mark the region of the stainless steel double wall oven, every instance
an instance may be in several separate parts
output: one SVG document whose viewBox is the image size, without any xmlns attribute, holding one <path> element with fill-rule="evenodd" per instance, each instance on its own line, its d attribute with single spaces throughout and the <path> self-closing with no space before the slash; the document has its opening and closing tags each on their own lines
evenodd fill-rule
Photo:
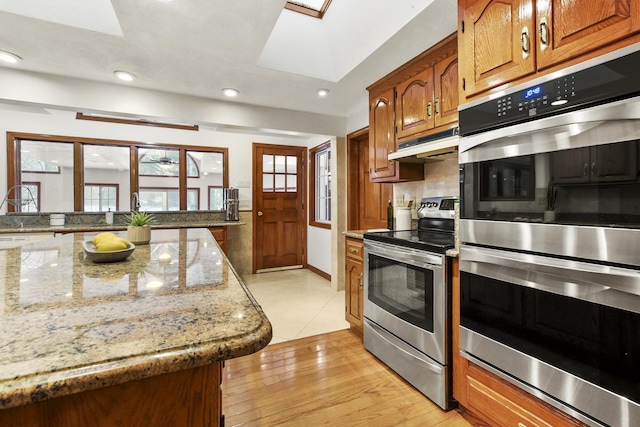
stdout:
<svg viewBox="0 0 640 427">
<path fill-rule="evenodd" d="M 461 310 L 460 343 L 462 355 L 590 425 L 629 426 L 640 425 L 640 148 L 640 78 L 640 45 L 635 45 L 464 106 L 460 111 L 461 217 L 460 226 Z"/>
</svg>

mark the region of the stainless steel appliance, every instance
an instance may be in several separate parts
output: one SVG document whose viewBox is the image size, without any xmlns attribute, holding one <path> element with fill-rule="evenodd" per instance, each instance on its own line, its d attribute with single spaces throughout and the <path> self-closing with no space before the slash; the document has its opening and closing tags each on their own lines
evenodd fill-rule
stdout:
<svg viewBox="0 0 640 427">
<path fill-rule="evenodd" d="M 239 189 L 233 188 L 224 188 L 224 193 L 225 221 L 239 221 Z"/>
<path fill-rule="evenodd" d="M 636 78 L 640 55 L 639 44 L 575 66 L 462 107 L 460 111 L 461 216 L 460 225 L 461 312 L 460 345 L 463 356 L 590 425 L 627 426 L 640 425 L 640 227 L 640 79 Z"/>
<path fill-rule="evenodd" d="M 364 347 L 442 408 L 449 409 L 455 406 L 451 396 L 450 308 L 451 304 L 450 263 L 445 254 L 446 250 L 454 247 L 454 198 L 425 198 L 420 202 L 418 228 L 414 230 L 365 233 L 364 238 L 365 269 L 364 274 Z"/>
</svg>

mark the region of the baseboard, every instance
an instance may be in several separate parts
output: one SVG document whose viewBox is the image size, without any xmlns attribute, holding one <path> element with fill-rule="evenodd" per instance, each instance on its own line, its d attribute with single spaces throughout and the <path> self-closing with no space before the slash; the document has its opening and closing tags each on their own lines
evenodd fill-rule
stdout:
<svg viewBox="0 0 640 427">
<path fill-rule="evenodd" d="M 311 265 L 307 264 L 306 268 L 309 270 L 322 277 L 329 281 L 331 281 L 331 275 Z"/>
</svg>

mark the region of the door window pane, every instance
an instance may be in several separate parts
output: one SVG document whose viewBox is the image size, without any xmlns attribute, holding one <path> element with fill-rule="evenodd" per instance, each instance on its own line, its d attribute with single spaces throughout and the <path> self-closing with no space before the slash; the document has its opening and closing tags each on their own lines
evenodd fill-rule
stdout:
<svg viewBox="0 0 640 427">
<path fill-rule="evenodd" d="M 286 191 L 289 192 L 296 192 L 297 190 L 297 175 L 288 175 L 286 176 L 287 186 Z"/>
<path fill-rule="evenodd" d="M 263 174 L 263 192 L 273 192 L 274 190 L 274 184 L 273 179 L 274 181 L 274 175 L 272 174 Z"/>
<path fill-rule="evenodd" d="M 285 184 L 285 175 L 283 174 L 276 174 L 275 177 L 275 191 L 278 192 L 284 192 L 286 191 Z"/>
<path fill-rule="evenodd" d="M 288 173 L 295 174 L 297 171 L 297 157 L 295 156 L 287 156 L 286 172 Z"/>
<path fill-rule="evenodd" d="M 263 172 L 265 173 L 269 173 L 274 171 L 274 156 L 272 155 L 263 155 Z"/>
<path fill-rule="evenodd" d="M 286 156 L 279 155 L 275 155 L 275 172 L 278 173 L 284 173 L 286 170 L 285 161 L 286 163 Z"/>
</svg>

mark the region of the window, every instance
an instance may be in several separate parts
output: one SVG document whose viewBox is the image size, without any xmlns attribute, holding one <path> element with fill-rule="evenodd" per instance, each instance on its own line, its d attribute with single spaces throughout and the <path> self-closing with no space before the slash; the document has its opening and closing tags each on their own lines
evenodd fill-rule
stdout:
<svg viewBox="0 0 640 427">
<path fill-rule="evenodd" d="M 328 8 L 331 0 L 307 0 L 303 1 L 288 1 L 285 5 L 285 9 L 291 10 L 300 13 L 317 18 L 322 19 Z"/>
<path fill-rule="evenodd" d="M 179 188 L 145 188 L 141 187 L 139 192 L 140 206 L 140 211 L 176 211 L 180 210 Z M 187 210 L 199 210 L 199 189 L 187 189 Z"/>
<path fill-rule="evenodd" d="M 286 192 L 293 193 L 297 192 L 297 156 L 263 154 L 263 192 Z"/>
<path fill-rule="evenodd" d="M 330 228 L 331 220 L 331 160 L 330 141 L 310 149 L 310 177 L 313 181 L 310 186 L 310 225 L 325 228 Z"/>
<path fill-rule="evenodd" d="M 132 192 L 139 192 L 141 209 L 174 211 L 181 210 L 223 210 L 223 204 L 218 201 L 222 196 L 222 189 L 228 186 L 228 149 L 215 147 L 195 147 L 169 144 L 152 147 L 147 143 L 74 137 L 28 134 L 7 132 L 7 151 L 8 187 L 38 183 L 39 187 L 33 189 L 37 203 L 23 208 L 13 205 L 7 205 L 7 212 L 39 211 L 43 212 L 124 211 L 131 209 L 130 205 Z M 209 187 L 219 188 L 212 192 Z"/>
<path fill-rule="evenodd" d="M 85 184 L 84 195 L 84 212 L 102 212 L 110 210 L 114 212 L 118 210 L 118 185 L 90 184 Z"/>
<path fill-rule="evenodd" d="M 21 206 L 18 207 L 20 212 L 38 212 L 40 204 L 40 182 L 23 182 L 21 187 L 15 189 L 20 191 L 20 196 L 19 198 L 22 202 Z"/>
</svg>

